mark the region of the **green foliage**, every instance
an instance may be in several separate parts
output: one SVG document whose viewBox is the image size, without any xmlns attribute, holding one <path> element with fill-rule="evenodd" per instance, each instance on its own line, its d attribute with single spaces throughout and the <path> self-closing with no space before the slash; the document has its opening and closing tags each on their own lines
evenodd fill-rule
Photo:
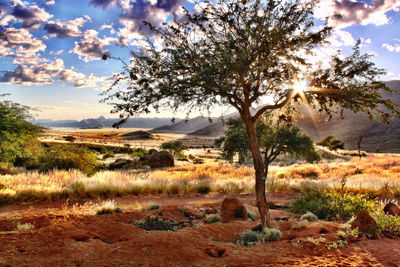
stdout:
<svg viewBox="0 0 400 267">
<path fill-rule="evenodd" d="M 291 120 L 286 117 L 282 116 L 275 118 L 271 112 L 265 114 L 256 121 L 256 131 L 258 142 L 262 151 L 264 151 L 264 164 L 266 168 L 273 161 L 280 155 L 283 154 L 300 158 L 304 158 L 310 162 L 321 160 L 320 157 L 314 148 L 312 138 L 302 133 L 300 129 L 292 124 Z M 241 119 L 230 119 L 227 124 L 228 128 L 225 132 L 223 137 L 216 139 L 215 144 L 222 148 L 222 157 L 232 162 L 234 154 L 239 153 L 239 162 L 243 162 L 250 155 L 250 150 L 245 125 Z"/>
<path fill-rule="evenodd" d="M 221 221 L 221 216 L 218 214 L 208 214 L 207 216 L 206 214 L 205 222 L 209 224 L 215 223 L 216 222 Z"/>
<path fill-rule="evenodd" d="M 104 160 L 108 158 L 111 158 L 115 156 L 114 152 L 110 151 L 108 151 L 103 155 L 102 159 Z"/>
<path fill-rule="evenodd" d="M 151 210 L 155 210 L 160 209 L 161 206 L 158 204 L 149 204 L 147 208 L 145 209 L 149 211 Z"/>
<path fill-rule="evenodd" d="M 122 209 L 116 206 L 115 202 L 112 200 L 109 200 L 102 202 L 100 206 L 97 210 L 96 214 L 99 215 L 105 214 L 122 213 Z"/>
<path fill-rule="evenodd" d="M 331 150 L 333 150 L 335 151 L 339 149 L 344 149 L 344 142 L 343 142 L 339 140 L 334 136 L 330 135 L 331 136 L 328 136 L 316 144 L 322 146 L 327 147 Z"/>
<path fill-rule="evenodd" d="M 180 141 L 168 141 L 170 142 L 165 142 L 161 144 L 161 149 L 167 150 L 171 152 L 175 157 L 182 156 L 182 153 L 184 149 L 184 146 L 182 142 Z"/>
<path fill-rule="evenodd" d="M 148 154 L 148 151 L 146 149 L 142 148 L 133 148 L 131 153 L 130 154 L 131 157 L 133 158 L 137 157 L 139 158 L 143 157 Z"/>
<path fill-rule="evenodd" d="M 256 221 L 257 216 L 256 212 L 250 211 L 248 211 L 248 218 L 252 221 Z"/>
<path fill-rule="evenodd" d="M 360 211 L 364 210 L 369 212 L 373 210 L 375 206 L 375 202 L 369 199 L 368 194 L 354 194 L 349 192 L 325 191 L 322 192 L 318 191 L 309 191 L 298 200 L 295 201 L 290 208 L 291 211 L 297 213 L 304 213 L 309 211 L 318 216 L 319 219 L 336 218 L 346 219 L 358 214 Z"/>
<path fill-rule="evenodd" d="M 280 230 L 275 228 L 263 228 L 262 232 L 247 230 L 239 234 L 239 239 L 238 237 L 237 244 L 240 246 L 252 246 L 258 244 L 256 243 L 261 243 L 273 241 L 278 241 L 282 238 L 282 234 Z"/>
<path fill-rule="evenodd" d="M 148 231 L 151 230 L 157 230 L 172 231 L 177 230 L 176 226 L 175 228 L 172 221 L 168 220 L 164 220 L 157 217 L 153 217 L 147 216 L 144 221 L 135 221 L 131 223 L 133 224 Z"/>
<path fill-rule="evenodd" d="M 12 163 L 6 162 L 0 162 L 0 175 L 15 174 L 16 172 L 16 171 Z"/>
<path fill-rule="evenodd" d="M 54 144 L 46 149 L 45 153 L 40 157 L 40 163 L 39 170 L 45 172 L 54 169 L 59 169 L 63 170 L 76 169 L 81 171 L 87 175 L 93 175 L 98 169 L 100 165 L 98 161 L 97 155 L 93 152 L 86 148 L 77 146 L 70 146 L 63 144 Z"/>
<path fill-rule="evenodd" d="M 317 221 L 318 219 L 318 217 L 314 214 L 309 211 L 308 212 L 302 215 L 299 220 L 301 221 L 305 220 L 310 221 Z"/>
<path fill-rule="evenodd" d="M 372 215 L 372 216 L 375 220 L 377 224 L 380 231 L 384 234 L 391 234 L 396 235 L 400 237 L 400 216 L 394 216 L 386 214 L 382 209 L 378 209 L 378 210 L 370 214 Z"/>
<path fill-rule="evenodd" d="M 27 119 L 31 118 L 29 114 L 30 108 L 10 101 L 0 101 L 0 153 L 1 157 L 0 161 L 20 165 L 30 159 L 35 158 L 35 155 L 40 151 L 41 147 L 37 137 L 42 130 L 42 128 L 26 122 Z"/>
<path fill-rule="evenodd" d="M 223 136 L 215 140 L 214 143 L 217 147 L 222 147 L 222 157 L 228 161 L 233 162 L 233 157 L 237 152 L 239 156 L 239 163 L 243 163 L 247 159 L 249 155 L 249 146 L 248 142 L 247 135 L 244 123 L 240 119 L 236 119 L 230 118 L 226 124 L 228 128 L 225 132 Z"/>
</svg>

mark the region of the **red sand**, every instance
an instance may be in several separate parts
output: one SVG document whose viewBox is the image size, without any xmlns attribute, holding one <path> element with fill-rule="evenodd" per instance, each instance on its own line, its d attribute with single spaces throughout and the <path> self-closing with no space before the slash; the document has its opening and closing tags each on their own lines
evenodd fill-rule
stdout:
<svg viewBox="0 0 400 267">
<path fill-rule="evenodd" d="M 161 211 L 163 217 L 171 218 L 177 221 L 188 221 L 179 207 L 184 207 L 196 214 L 204 214 L 199 208 L 220 206 L 224 195 L 211 195 L 209 196 L 172 197 L 150 197 L 142 198 L 130 196 L 115 199 L 115 203 L 125 211 L 119 214 L 91 215 L 70 214 L 72 208 L 62 207 L 63 203 L 54 202 L 29 205 L 13 205 L 0 208 L 0 265 L 22 266 L 26 265 L 43 266 L 198 266 L 282 266 L 286 265 L 297 266 L 400 266 L 400 240 L 396 239 L 364 240 L 351 243 L 345 248 L 327 250 L 326 244 L 337 240 L 338 223 L 321 221 L 312 223 L 301 229 L 292 229 L 293 222 L 274 222 L 282 230 L 283 236 L 281 241 L 262 244 L 252 247 L 240 247 L 234 243 L 240 232 L 256 226 L 258 222 L 246 221 L 239 221 L 228 223 L 205 224 L 203 219 L 197 219 L 198 226 L 184 228 L 175 232 L 161 231 L 146 231 L 130 223 L 134 220 L 142 219 L 149 215 L 153 215 Z M 307 237 L 319 237 L 324 236 L 327 241 L 318 245 L 304 241 L 302 247 L 295 246 L 296 242 Z M 268 198 L 279 205 L 290 203 L 290 196 L 280 193 L 271 195 Z M 35 230 L 27 232 L 12 232 L 18 222 L 23 223 L 29 222 L 35 225 Z M 137 210 L 138 204 L 145 206 L 150 202 L 160 204 L 162 209 L 150 211 Z M 239 196 L 249 209 L 254 210 L 254 195 Z M 297 216 L 281 210 L 272 210 L 272 218 L 293 217 Z"/>
</svg>

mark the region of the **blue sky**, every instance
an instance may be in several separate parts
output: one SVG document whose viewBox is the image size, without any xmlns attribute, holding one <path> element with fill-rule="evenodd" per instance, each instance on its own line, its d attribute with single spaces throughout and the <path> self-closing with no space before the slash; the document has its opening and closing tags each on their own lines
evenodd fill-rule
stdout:
<svg viewBox="0 0 400 267">
<path fill-rule="evenodd" d="M 149 35 L 148 29 L 141 24 L 144 19 L 156 25 L 179 18 L 182 14 L 182 5 L 189 9 L 195 8 L 195 4 L 185 0 L 34 0 L 28 1 L 14 0 L 0 0 L 0 94 L 9 93 L 8 99 L 36 108 L 35 114 L 41 119 L 81 119 L 102 116 L 111 117 L 110 106 L 98 103 L 101 98 L 99 94 L 111 83 L 110 76 L 123 68 L 119 61 L 100 61 L 101 52 L 108 51 L 113 55 L 129 60 L 129 48 L 135 47 L 138 40 Z M 357 39 L 362 39 L 362 52 L 374 54 L 373 61 L 380 67 L 386 69 L 388 73 L 384 80 L 400 79 L 400 0 L 371 0 L 367 1 L 345 0 L 322 0 L 314 16 L 320 19 L 337 14 L 342 15 L 337 19 L 332 19 L 328 22 L 334 27 L 331 44 L 321 50 L 319 59 L 323 59 L 340 48 L 345 54 L 350 52 Z M 172 113 L 165 111 L 158 114 L 152 113 L 146 116 L 172 116 Z M 216 109 L 212 115 L 220 115 L 222 109 Z"/>
</svg>

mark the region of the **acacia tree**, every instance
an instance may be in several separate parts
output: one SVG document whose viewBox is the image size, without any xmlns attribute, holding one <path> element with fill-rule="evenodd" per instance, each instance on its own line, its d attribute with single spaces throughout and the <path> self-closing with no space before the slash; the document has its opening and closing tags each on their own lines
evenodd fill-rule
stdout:
<svg viewBox="0 0 400 267">
<path fill-rule="evenodd" d="M 115 76 L 115 82 L 105 93 L 104 101 L 114 105 L 112 112 L 119 113 L 122 118 L 145 112 L 150 113 L 150 106 L 157 110 L 161 106 L 177 110 L 182 107 L 189 111 L 199 107 L 208 110 L 214 106 L 227 105 L 237 109 L 245 125 L 255 170 L 255 184 L 257 204 L 263 226 L 270 226 L 269 212 L 265 197 L 265 185 L 263 160 L 255 129 L 255 122 L 265 111 L 274 110 L 289 113 L 295 112 L 295 102 L 301 98 L 311 106 L 331 116 L 333 112 L 349 109 L 355 112 L 365 112 L 372 118 L 377 114 L 387 121 L 393 113 L 399 113 L 395 104 L 381 98 L 381 91 L 391 91 L 384 83 L 376 80 L 377 76 L 386 73 L 369 61 L 369 55 L 361 55 L 358 44 L 354 49 L 353 54 L 347 57 L 342 57 L 338 54 L 332 57 L 330 65 L 324 69 L 324 65 L 312 66 L 308 60 L 313 54 L 313 50 L 325 44 L 332 31 L 326 23 L 318 27 L 314 26 L 313 10 L 318 1 L 293 0 L 289 1 L 267 0 L 219 0 L 217 4 L 201 3 L 195 11 L 187 11 L 184 19 L 158 27 L 145 23 L 153 33 L 163 39 L 163 47 L 156 46 L 150 38 L 147 44 L 132 54 L 131 63 L 126 65 L 121 73 Z M 304 91 L 293 89 L 294 79 L 301 77 L 311 79 L 312 85 Z M 107 59 L 109 55 L 103 55 L 103 59 Z M 255 107 L 257 112 L 251 112 Z"/>
</svg>

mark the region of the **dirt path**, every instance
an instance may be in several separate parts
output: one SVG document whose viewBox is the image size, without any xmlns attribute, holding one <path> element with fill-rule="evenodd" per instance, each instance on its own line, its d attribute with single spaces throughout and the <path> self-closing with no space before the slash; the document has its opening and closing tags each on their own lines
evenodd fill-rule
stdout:
<svg viewBox="0 0 400 267">
<path fill-rule="evenodd" d="M 115 199 L 116 204 L 123 209 L 123 213 L 100 215 L 95 215 L 94 204 L 76 203 L 64 203 L 56 202 L 27 205 L 13 205 L 0 208 L 0 265 L 23 266 L 204 266 L 387 266 L 400 266 L 400 240 L 390 239 L 370 240 L 364 239 L 339 249 L 327 249 L 325 245 L 336 240 L 339 223 L 319 221 L 309 224 L 302 228 L 294 228 L 296 215 L 280 210 L 271 210 L 273 219 L 288 217 L 294 219 L 289 221 L 275 220 L 274 224 L 281 229 L 283 236 L 281 241 L 266 243 L 251 247 L 239 247 L 235 242 L 241 232 L 256 226 L 257 222 L 249 221 L 238 221 L 227 223 L 206 224 L 201 217 L 205 211 L 210 211 L 218 207 L 225 195 L 213 194 L 208 196 L 156 197 L 141 197 L 127 196 Z M 176 231 L 147 231 L 132 224 L 132 222 L 152 215 L 184 222 L 186 227 Z M 276 204 L 287 205 L 293 196 L 280 194 L 269 194 L 269 198 Z M 254 210 L 254 194 L 238 196 L 248 209 Z M 35 230 L 24 232 L 13 231 L 18 223 L 30 223 L 35 226 Z M 323 236 L 326 241 L 318 245 L 304 241 L 307 237 L 314 238 Z M 161 208 L 156 210 L 141 210 L 151 203 L 161 204 Z M 197 215 L 195 219 L 189 219 L 185 211 Z"/>
</svg>

